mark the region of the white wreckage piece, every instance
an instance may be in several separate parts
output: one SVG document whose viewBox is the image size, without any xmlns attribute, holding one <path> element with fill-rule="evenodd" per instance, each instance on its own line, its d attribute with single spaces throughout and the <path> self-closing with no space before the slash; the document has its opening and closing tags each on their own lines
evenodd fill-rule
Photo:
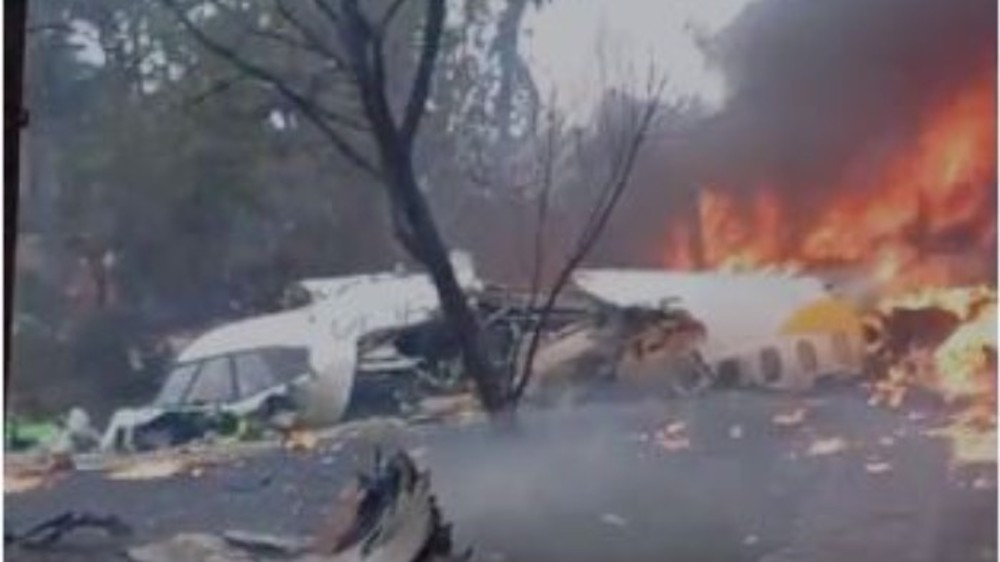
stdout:
<svg viewBox="0 0 1000 562">
<path fill-rule="evenodd" d="M 193 415 L 242 417 L 260 413 L 267 417 L 294 411 L 297 424 L 321 426 L 339 422 L 348 408 L 356 378 L 365 359 L 359 352 L 359 343 L 367 335 L 392 328 L 398 329 L 426 322 L 437 314 L 439 307 L 437 291 L 425 273 L 382 273 L 303 281 L 298 288 L 307 292 L 309 301 L 296 308 L 233 322 L 208 331 L 191 342 L 179 355 L 158 396 L 150 405 L 116 411 L 101 439 L 101 448 L 130 450 L 180 444 L 186 437 L 175 435 L 178 417 L 186 419 Z M 471 293 L 483 288 L 467 255 L 457 252 L 451 257 L 461 288 Z M 407 367 L 413 360 L 396 355 L 395 360 Z M 139 433 L 148 433 L 150 439 L 141 439 Z M 197 433 L 196 427 L 183 432 Z"/>
<path fill-rule="evenodd" d="M 342 494 L 347 517 L 337 518 L 318 533 L 311 549 L 331 557 L 333 562 L 426 562 L 465 559 L 469 556 L 454 556 L 450 525 L 443 522 L 440 510 L 430 488 L 429 472 L 419 470 L 411 458 L 405 452 L 399 451 L 386 458 L 377 452 L 373 471 L 368 474 L 360 474 L 351 494 Z"/>
<path fill-rule="evenodd" d="M 705 334 L 703 326 L 682 309 L 672 306 L 620 306 L 591 298 L 589 313 L 561 327 L 547 327 L 532 363 L 532 378 L 526 392 L 533 400 L 544 403 L 584 401 L 592 393 L 650 391 L 662 390 L 672 395 L 694 393 L 689 377 L 680 376 L 681 367 L 693 367 L 697 375 L 697 344 Z M 650 376 L 636 377 L 635 373 L 625 368 L 633 358 L 641 358 L 643 363 L 656 367 Z M 694 385 L 711 378 L 703 374 L 695 378 Z M 522 349 L 520 364 L 527 362 L 526 351 Z"/>
<path fill-rule="evenodd" d="M 863 373 L 864 363 L 861 317 L 852 304 L 839 296 L 820 278 L 760 274 L 698 273 L 631 270 L 595 269 L 578 271 L 573 278 L 576 287 L 602 301 L 620 307 L 660 308 L 673 305 L 687 312 L 705 327 L 704 338 L 697 343 L 698 354 L 713 378 L 725 384 L 741 384 L 788 390 L 803 390 L 813 387 L 818 380 L 855 377 Z M 651 354 L 640 358 L 625 356 L 619 367 L 619 378 L 642 378 L 664 370 L 677 354 Z"/>
<path fill-rule="evenodd" d="M 406 452 L 399 451 L 386 458 L 377 454 L 374 469 L 368 474 L 359 474 L 357 481 L 341 492 L 338 508 L 330 519 L 322 523 L 312 537 L 285 537 L 238 531 L 228 531 L 221 534 L 190 533 L 177 535 L 167 540 L 130 549 L 127 556 L 135 562 L 171 562 L 177 560 L 196 562 L 222 562 L 284 560 L 294 562 L 458 562 L 470 559 L 471 552 L 453 553 L 451 526 L 443 522 L 441 512 L 431 491 L 429 473 L 419 470 Z"/>
</svg>

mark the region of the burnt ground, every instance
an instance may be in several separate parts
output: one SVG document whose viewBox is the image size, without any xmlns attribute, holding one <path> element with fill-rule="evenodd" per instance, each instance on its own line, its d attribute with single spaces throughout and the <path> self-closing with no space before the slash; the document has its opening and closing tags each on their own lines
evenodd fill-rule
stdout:
<svg viewBox="0 0 1000 562">
<path fill-rule="evenodd" d="M 522 411 L 515 431 L 500 432 L 478 423 L 412 426 L 388 440 L 403 443 L 432 473 L 432 484 L 460 545 L 473 547 L 475 560 L 503 562 L 560 560 L 583 561 L 631 560 L 766 561 L 996 561 L 996 467 L 950 468 L 947 443 L 922 434 L 939 416 L 933 409 L 892 411 L 870 407 L 860 389 L 842 389 L 806 397 L 746 392 L 718 393 L 691 399 L 595 405 L 568 410 Z M 82 533 L 45 552 L 7 550 L 11 560 L 115 560 L 123 547 L 186 531 L 243 530 L 305 535 L 318 527 L 332 506 L 338 489 L 371 459 L 371 431 L 357 435 L 328 442 L 305 454 L 277 450 L 205 470 L 201 475 L 142 481 L 110 481 L 97 472 L 72 474 L 50 487 L 5 496 L 5 524 L 13 531 L 68 508 L 116 514 L 135 526 L 135 536 L 121 543 Z M 672 450 L 659 444 L 656 432 L 679 420 L 686 428 L 676 433 Z M 804 407 L 806 420 L 794 425 L 776 425 L 773 415 Z M 847 449 L 832 447 L 807 455 L 811 443 L 840 437 Z"/>
</svg>

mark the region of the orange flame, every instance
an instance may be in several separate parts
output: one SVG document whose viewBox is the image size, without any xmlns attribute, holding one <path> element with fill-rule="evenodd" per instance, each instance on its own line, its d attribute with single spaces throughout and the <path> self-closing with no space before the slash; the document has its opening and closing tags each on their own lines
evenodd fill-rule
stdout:
<svg viewBox="0 0 1000 562">
<path fill-rule="evenodd" d="M 696 226 L 673 221 L 664 258 L 666 267 L 688 269 L 698 266 L 714 269 L 816 268 L 835 264 L 855 266 L 878 284 L 882 298 L 878 307 L 883 313 L 896 308 L 941 308 L 961 319 L 961 325 L 935 349 L 913 350 L 907 360 L 891 367 L 875 388 L 874 402 L 899 405 L 909 384 L 920 384 L 938 392 L 945 400 L 971 403 L 942 434 L 954 441 L 956 461 L 996 460 L 995 446 L 987 443 L 996 430 L 996 290 L 990 259 L 983 258 L 996 250 L 997 223 L 996 214 L 997 141 L 994 128 L 997 119 L 995 74 L 991 72 L 968 84 L 944 104 L 929 109 L 916 128 L 917 133 L 877 169 L 834 186 L 820 186 L 819 193 L 833 194 L 815 217 L 798 217 L 778 195 L 781 191 L 765 185 L 737 198 L 737 190 L 708 185 L 700 190 Z M 987 280 L 990 286 L 968 286 Z"/>
<path fill-rule="evenodd" d="M 930 253 L 954 249 L 954 233 L 959 233 L 963 242 L 977 248 L 990 248 L 996 237 L 996 217 L 992 210 L 996 178 L 995 81 L 992 74 L 973 82 L 950 100 L 928 112 L 913 139 L 880 168 L 864 178 L 820 190 L 835 195 L 802 232 L 794 232 L 792 225 L 803 222 L 784 207 L 776 189 L 766 186 L 754 190 L 747 200 L 730 195 L 736 191 L 708 185 L 700 191 L 697 217 L 700 253 L 693 249 L 690 225 L 674 221 L 664 258 L 668 267 L 686 269 L 699 262 L 708 268 L 743 269 L 777 265 L 805 267 L 833 263 L 865 266 L 887 289 L 902 290 L 926 285 L 943 286 L 953 283 L 954 266 L 941 266 L 923 258 Z"/>
</svg>

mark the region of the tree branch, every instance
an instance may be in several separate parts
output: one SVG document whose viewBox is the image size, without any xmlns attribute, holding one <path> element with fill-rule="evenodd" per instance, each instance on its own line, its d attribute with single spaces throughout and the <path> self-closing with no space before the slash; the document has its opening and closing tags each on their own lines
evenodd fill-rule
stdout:
<svg viewBox="0 0 1000 562">
<path fill-rule="evenodd" d="M 380 20 L 376 30 L 379 35 L 383 36 L 398 12 L 399 10 L 407 0 L 394 0 L 393 2 L 385 12 Z"/>
<path fill-rule="evenodd" d="M 324 14 L 333 25 L 340 25 L 342 21 L 341 17 L 336 13 L 334 9 L 327 4 L 324 0 L 313 0 L 313 4 L 318 8 L 320 12 Z"/>
<path fill-rule="evenodd" d="M 311 28 L 294 15 L 294 14 L 285 4 L 283 0 L 276 0 L 275 5 L 277 11 L 285 21 L 297 30 L 316 50 L 320 51 L 335 62 L 340 70 L 348 70 L 349 66 L 344 59 L 343 56 L 334 49 L 329 47 Z"/>
<path fill-rule="evenodd" d="M 374 33 L 371 25 L 358 5 L 357 0 L 345 0 L 343 4 L 344 12 L 343 20 L 338 27 L 341 40 L 345 45 L 348 51 L 349 60 L 353 69 L 367 117 L 377 141 L 384 149 L 383 156 L 389 151 L 409 150 L 409 145 L 400 142 L 398 128 L 386 97 L 384 60 L 381 41 Z"/>
<path fill-rule="evenodd" d="M 510 400 L 515 403 L 521 398 L 534 372 L 533 365 L 539 346 L 543 327 L 551 313 L 559 296 L 571 278 L 573 272 L 583 261 L 604 229 L 631 177 L 636 158 L 654 118 L 659 104 L 658 94 L 646 104 L 639 121 L 637 128 L 625 150 L 624 157 L 620 159 L 621 166 L 613 166 L 612 175 L 602 191 L 602 195 L 587 227 L 582 233 L 575 249 L 557 276 L 540 313 L 538 324 L 533 332 L 526 355 L 521 378 L 517 381 Z"/>
<path fill-rule="evenodd" d="M 230 48 L 214 40 L 190 20 L 175 0 L 159 0 L 174 13 L 184 27 L 208 50 L 231 64 L 249 76 L 271 85 L 296 109 L 324 134 L 335 148 L 348 160 L 370 175 L 379 177 L 380 173 L 377 166 L 351 146 L 342 135 L 329 125 L 322 113 L 307 99 L 285 83 L 285 81 L 264 67 L 248 61 Z"/>
<path fill-rule="evenodd" d="M 408 146 L 412 144 L 421 119 L 426 109 L 426 103 L 429 96 L 436 59 L 439 52 L 446 7 L 445 0 L 427 0 L 427 8 L 422 46 L 413 86 L 404 113 L 401 129 L 401 134 L 404 141 Z"/>
<path fill-rule="evenodd" d="M 196 94 L 183 99 L 180 104 L 180 109 L 188 109 L 194 107 L 203 103 L 212 97 L 226 91 L 247 78 L 245 74 L 239 73 L 232 76 L 216 80 L 206 89 Z"/>
</svg>

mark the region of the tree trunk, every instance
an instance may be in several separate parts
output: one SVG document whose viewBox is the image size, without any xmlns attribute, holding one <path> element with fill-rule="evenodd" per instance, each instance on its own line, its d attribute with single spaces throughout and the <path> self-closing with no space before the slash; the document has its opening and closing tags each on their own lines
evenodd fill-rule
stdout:
<svg viewBox="0 0 1000 562">
<path fill-rule="evenodd" d="M 418 258 L 428 270 L 438 294 L 444 315 L 448 321 L 461 350 L 464 369 L 474 382 L 483 406 L 488 412 L 495 413 L 501 411 L 506 404 L 505 393 L 498 375 L 485 355 L 479 324 L 468 303 L 467 296 L 459 284 L 445 246 L 416 179 L 409 159 L 401 148 L 397 146 L 388 149 L 398 152 L 393 158 L 385 158 L 387 188 L 404 215 L 412 236 L 412 241 L 419 254 Z"/>
</svg>

